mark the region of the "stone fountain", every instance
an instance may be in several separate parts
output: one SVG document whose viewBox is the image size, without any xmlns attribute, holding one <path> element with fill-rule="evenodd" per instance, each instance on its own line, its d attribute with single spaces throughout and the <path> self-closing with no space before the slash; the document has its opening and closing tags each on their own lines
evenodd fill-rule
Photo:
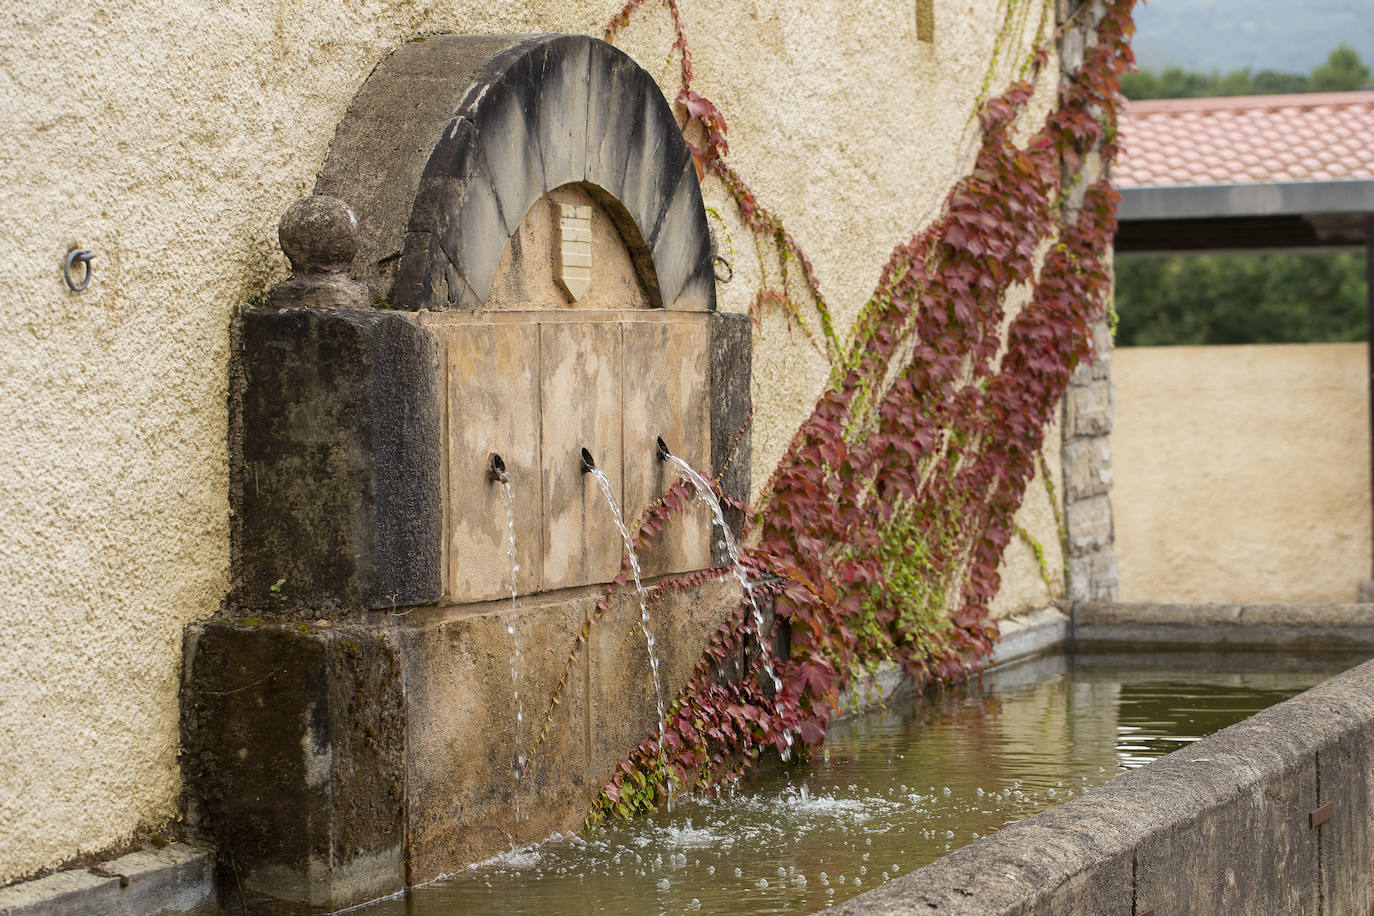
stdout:
<svg viewBox="0 0 1374 916">
<path fill-rule="evenodd" d="M 279 231 L 294 274 L 234 323 L 230 432 L 233 586 L 224 617 L 187 630 L 182 729 L 188 824 L 216 848 L 221 869 L 247 893 L 333 910 L 433 879 L 500 851 L 576 827 L 618 761 L 658 728 L 657 701 L 635 595 L 621 591 L 583 646 L 576 634 L 622 563 L 622 541 L 581 453 L 586 449 L 632 523 L 677 477 L 656 452 L 657 438 L 741 501 L 749 491 L 750 328 L 746 316 L 716 313 L 711 241 L 693 161 L 662 93 L 645 71 L 609 44 L 581 36 L 431 36 L 405 44 L 376 66 L 339 125 L 312 196 L 289 209 Z M 741 604 L 741 583 L 728 578 L 669 592 L 650 614 L 667 701 L 689 675 L 709 634 Z M 646 581 L 721 564 L 709 509 L 695 502 L 643 562 Z M 515 538 L 511 562 L 504 488 L 508 483 Z M 512 644 L 523 647 L 512 684 Z"/>
</svg>

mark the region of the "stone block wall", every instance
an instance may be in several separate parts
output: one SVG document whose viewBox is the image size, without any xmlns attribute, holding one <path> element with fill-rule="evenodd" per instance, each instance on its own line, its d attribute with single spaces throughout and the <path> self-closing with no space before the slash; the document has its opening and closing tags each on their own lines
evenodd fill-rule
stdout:
<svg viewBox="0 0 1374 916">
<path fill-rule="evenodd" d="M 1113 341 L 1106 315 L 1092 326 L 1095 358 L 1076 367 L 1063 401 L 1061 427 L 1065 557 L 1067 600 L 1115 600 L 1118 582 L 1113 517 L 1110 496 L 1112 482 L 1110 440 L 1113 423 L 1113 389 L 1110 370 Z M 1060 42 L 1060 68 L 1066 77 L 1082 66 L 1085 50 L 1097 41 L 1095 27 L 1107 10 L 1102 0 L 1057 0 L 1056 11 L 1062 30 Z M 1104 167 L 1097 152 L 1091 152 L 1085 163 L 1084 181 L 1073 182 L 1065 175 L 1068 198 L 1064 209 L 1066 218 L 1075 219 L 1089 181 Z"/>
<path fill-rule="evenodd" d="M 1063 401 L 1063 491 L 1068 600 L 1075 601 L 1116 599 L 1118 578 L 1112 508 L 1110 496 L 1112 483 L 1110 436 L 1113 418 L 1113 389 L 1110 374 L 1112 339 L 1105 317 L 1093 327 L 1096 360 L 1076 368 Z"/>
</svg>

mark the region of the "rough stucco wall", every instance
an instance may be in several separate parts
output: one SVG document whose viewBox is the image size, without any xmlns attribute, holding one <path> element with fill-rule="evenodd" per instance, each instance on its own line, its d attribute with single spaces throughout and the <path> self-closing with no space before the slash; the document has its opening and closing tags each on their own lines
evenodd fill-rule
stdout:
<svg viewBox="0 0 1374 916">
<path fill-rule="evenodd" d="M 239 305 L 285 273 L 274 226 L 287 204 L 310 189 L 337 120 L 373 65 L 391 48 L 420 32 L 598 32 L 620 0 L 321 2 L 238 0 L 185 7 L 140 0 L 85 5 L 27 0 L 0 8 L 0 244 L 0 272 L 8 295 L 0 316 L 0 602 L 0 869 L 1 882 L 119 842 L 176 816 L 177 686 L 182 626 L 215 613 L 227 587 L 225 400 L 228 323 Z M 950 184 L 970 166 L 972 108 L 992 55 L 1000 14 L 993 0 L 936 4 L 936 42 L 918 43 L 910 0 L 855 5 L 838 0 L 688 0 L 683 4 L 696 54 L 697 86 L 730 116 L 733 163 L 810 251 L 843 331 L 871 291 L 889 251 L 934 216 Z M 757 333 L 755 482 L 761 485 L 825 380 L 827 364 L 772 318 Z M 650 3 L 618 43 L 668 85 L 676 77 L 667 12 Z M 706 199 L 722 213 L 735 248 L 736 281 L 722 290 L 722 308 L 743 311 L 760 275 L 754 247 L 717 186 L 707 184 Z M 61 257 L 75 244 L 97 251 L 95 281 L 78 297 L 60 283 Z M 1004 43 L 992 87 L 1001 87 L 1024 56 L 1025 34 Z M 1007 580 L 1040 573 L 1014 557 Z M 1046 544 L 1055 536 L 1038 521 L 1032 528 Z"/>
<path fill-rule="evenodd" d="M 1112 434 L 1113 489 L 1122 602 L 1255 603 L 1351 602 L 1359 581 L 1369 576 L 1371 552 L 1370 445 L 1365 343 L 1342 344 L 1133 348 L 1114 351 L 1116 425 Z"/>
</svg>

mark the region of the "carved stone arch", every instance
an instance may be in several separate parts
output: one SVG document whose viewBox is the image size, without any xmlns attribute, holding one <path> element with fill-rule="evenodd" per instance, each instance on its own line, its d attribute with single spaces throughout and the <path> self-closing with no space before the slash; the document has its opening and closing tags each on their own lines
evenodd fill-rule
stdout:
<svg viewBox="0 0 1374 916">
<path fill-rule="evenodd" d="M 625 54 L 605 42 L 583 35 L 427 36 L 401 46 L 378 65 L 357 93 L 333 140 L 315 191 L 348 201 L 360 220 L 360 249 L 354 274 L 368 285 L 373 299 L 399 309 L 480 309 L 486 304 L 502 250 L 530 207 L 550 190 L 579 183 L 599 200 L 616 225 L 651 305 L 673 309 L 715 310 L 715 289 L 709 233 L 694 163 L 671 110 L 653 78 Z"/>
</svg>

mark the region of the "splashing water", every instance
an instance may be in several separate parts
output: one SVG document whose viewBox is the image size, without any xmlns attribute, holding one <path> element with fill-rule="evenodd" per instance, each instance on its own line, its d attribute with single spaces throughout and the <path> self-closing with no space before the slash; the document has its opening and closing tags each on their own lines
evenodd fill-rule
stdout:
<svg viewBox="0 0 1374 916">
<path fill-rule="evenodd" d="M 622 537 L 625 550 L 629 560 L 640 609 L 640 625 L 647 645 L 658 713 L 658 731 L 660 754 L 664 753 L 663 745 L 666 728 L 666 714 L 660 680 L 659 665 L 655 649 L 655 639 L 651 631 L 646 592 L 641 581 L 641 570 L 638 558 L 633 546 L 633 540 L 625 524 L 609 480 L 598 467 L 589 467 L 588 471 L 596 478 L 606 499 L 616 525 Z M 668 783 L 671 803 L 671 779 Z"/>
<path fill-rule="evenodd" d="M 781 692 L 782 684 L 772 660 L 773 652 L 767 642 L 764 618 L 754 594 L 753 586 L 741 561 L 740 552 L 724 516 L 723 509 L 709 481 L 685 461 L 665 451 L 663 456 L 693 487 L 697 500 L 711 508 L 715 525 L 722 535 L 721 543 L 731 563 L 732 574 L 741 585 L 750 606 L 760 648 L 761 659 L 765 673 L 777 693 Z M 786 745 L 782 758 L 788 760 L 794 740 L 790 730 L 785 729 L 783 733 Z"/>
<path fill-rule="evenodd" d="M 512 613 L 507 628 L 511 638 L 512 654 L 510 661 L 513 696 L 516 710 L 514 733 L 516 753 L 512 768 L 517 794 L 523 780 L 526 758 L 520 751 L 523 720 L 523 708 L 519 688 L 519 667 L 521 652 L 517 631 L 515 613 L 519 567 L 516 551 L 515 518 L 513 490 L 510 480 L 501 480 L 507 523 L 506 549 L 510 568 L 510 592 Z M 517 804 L 516 820 L 523 819 L 521 811 Z"/>
</svg>

